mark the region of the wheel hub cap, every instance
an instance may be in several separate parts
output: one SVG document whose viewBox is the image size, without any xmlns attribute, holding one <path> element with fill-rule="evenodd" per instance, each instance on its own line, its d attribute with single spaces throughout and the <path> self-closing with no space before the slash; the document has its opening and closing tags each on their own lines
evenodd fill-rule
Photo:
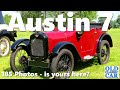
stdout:
<svg viewBox="0 0 120 90">
<path fill-rule="evenodd" d="M 19 63 L 25 65 L 27 65 L 28 62 L 26 57 L 24 56 L 23 56 L 19 59 Z"/>
<path fill-rule="evenodd" d="M 106 50 L 102 49 L 102 57 L 104 57 L 105 53 L 105 51 Z"/>
</svg>

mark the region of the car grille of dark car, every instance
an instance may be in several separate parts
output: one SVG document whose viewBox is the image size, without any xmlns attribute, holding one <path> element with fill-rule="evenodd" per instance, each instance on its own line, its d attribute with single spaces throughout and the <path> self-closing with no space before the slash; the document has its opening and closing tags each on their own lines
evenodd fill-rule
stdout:
<svg viewBox="0 0 120 90">
<path fill-rule="evenodd" d="M 43 44 L 43 40 L 37 39 L 36 38 L 32 40 L 31 43 L 31 52 L 33 56 L 44 56 L 44 51 Z"/>
</svg>

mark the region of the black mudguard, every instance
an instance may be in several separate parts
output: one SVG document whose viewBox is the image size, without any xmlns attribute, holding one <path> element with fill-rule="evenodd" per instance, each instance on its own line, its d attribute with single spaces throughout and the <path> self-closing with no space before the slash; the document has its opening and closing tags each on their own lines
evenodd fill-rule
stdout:
<svg viewBox="0 0 120 90">
<path fill-rule="evenodd" d="M 12 31 L 10 32 L 6 30 L 2 30 L 1 32 L 0 30 L 0 38 L 4 36 L 7 36 L 10 40 L 11 41 L 15 41 L 15 37 L 17 37 L 16 32 Z"/>
<path fill-rule="evenodd" d="M 16 41 L 12 44 L 11 49 L 12 51 L 16 50 L 19 45 L 21 44 L 25 44 L 25 47 L 26 45 L 28 49 L 30 44 L 30 40 L 28 39 L 20 39 Z M 30 50 L 31 49 L 29 49 L 29 50 Z"/>
<path fill-rule="evenodd" d="M 72 43 L 68 42 L 61 42 L 59 43 L 54 47 L 52 51 L 52 55 L 53 57 L 58 55 L 59 51 L 63 48 L 66 48 L 77 53 L 77 49 L 76 48 Z"/>
<path fill-rule="evenodd" d="M 113 43 L 112 39 L 110 35 L 106 33 L 105 33 L 101 35 L 99 39 L 99 41 L 97 47 L 97 53 L 101 52 L 100 51 L 100 49 L 99 51 L 102 40 L 107 40 L 109 43 L 111 48 L 112 46 L 113 48 Z"/>
</svg>

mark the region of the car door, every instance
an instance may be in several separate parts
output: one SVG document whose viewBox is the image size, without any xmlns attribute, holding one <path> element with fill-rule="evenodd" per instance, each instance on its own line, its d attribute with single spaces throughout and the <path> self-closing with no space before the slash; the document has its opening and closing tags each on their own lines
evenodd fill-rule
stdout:
<svg viewBox="0 0 120 90">
<path fill-rule="evenodd" d="M 84 31 L 81 36 L 80 39 L 79 38 L 77 45 L 76 43 L 78 51 L 82 59 L 84 59 L 85 56 L 92 56 L 93 58 L 94 53 L 93 53 L 95 45 L 95 38 L 97 33 L 95 29 L 91 29 L 90 31 Z"/>
</svg>

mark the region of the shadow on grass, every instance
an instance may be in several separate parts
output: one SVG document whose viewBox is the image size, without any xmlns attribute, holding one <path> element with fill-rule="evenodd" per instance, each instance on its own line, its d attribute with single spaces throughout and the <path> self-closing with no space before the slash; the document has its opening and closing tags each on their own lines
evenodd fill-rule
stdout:
<svg viewBox="0 0 120 90">
<path fill-rule="evenodd" d="M 90 60 L 85 62 L 77 61 L 75 62 L 74 71 L 79 71 L 88 67 L 95 65 L 99 65 L 97 58 L 96 57 Z"/>
<path fill-rule="evenodd" d="M 35 67 L 31 67 L 33 68 L 29 71 L 32 73 L 39 73 L 37 74 L 41 77 L 39 78 L 48 79 L 50 78 L 50 74 L 50 72 L 51 74 L 50 69 L 46 68 Z M 48 73 L 49 75 L 47 78 L 46 73 Z"/>
<path fill-rule="evenodd" d="M 95 65 L 99 65 L 97 58 L 94 58 L 86 62 L 80 62 L 82 61 L 77 62 L 79 61 L 76 62 L 74 67 L 74 71 L 79 71 L 88 67 Z M 48 77 L 44 74 L 48 73 L 50 75 L 51 71 L 50 73 L 50 69 L 37 67 L 32 67 L 30 71 L 30 73 L 37 73 L 40 78 L 45 79 L 50 79 L 50 76 L 48 76 Z M 11 68 L 10 67 L 6 69 L 3 71 L 7 71 L 7 72 L 11 71 Z M 17 66 L 17 68 L 18 68 L 18 67 Z"/>
</svg>

